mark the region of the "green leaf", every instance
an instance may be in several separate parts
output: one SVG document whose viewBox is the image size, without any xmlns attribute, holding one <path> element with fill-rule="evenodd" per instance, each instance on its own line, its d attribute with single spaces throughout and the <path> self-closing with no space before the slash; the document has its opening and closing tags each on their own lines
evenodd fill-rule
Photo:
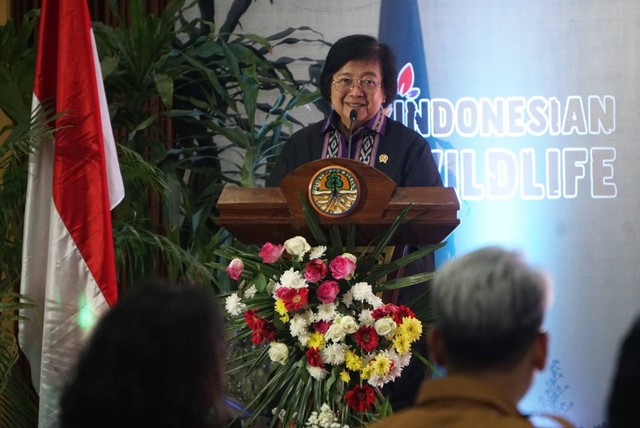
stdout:
<svg viewBox="0 0 640 428">
<path fill-rule="evenodd" d="M 170 110 L 172 107 L 173 101 L 174 83 L 172 78 L 165 74 L 154 73 L 154 77 L 156 88 L 166 108 Z"/>
<path fill-rule="evenodd" d="M 254 280 L 254 284 L 258 292 L 264 292 L 266 289 L 267 284 L 267 280 L 263 273 L 259 273 L 255 278 Z"/>
</svg>

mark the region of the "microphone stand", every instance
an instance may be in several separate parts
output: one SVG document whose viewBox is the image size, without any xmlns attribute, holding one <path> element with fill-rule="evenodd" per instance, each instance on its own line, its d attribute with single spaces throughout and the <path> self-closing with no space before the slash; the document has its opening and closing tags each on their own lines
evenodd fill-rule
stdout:
<svg viewBox="0 0 640 428">
<path fill-rule="evenodd" d="M 352 155 L 351 152 L 351 143 L 352 139 L 353 127 L 354 123 L 357 118 L 357 111 L 353 108 L 350 112 L 349 116 L 350 120 L 348 139 L 348 157 L 350 160 Z"/>
</svg>

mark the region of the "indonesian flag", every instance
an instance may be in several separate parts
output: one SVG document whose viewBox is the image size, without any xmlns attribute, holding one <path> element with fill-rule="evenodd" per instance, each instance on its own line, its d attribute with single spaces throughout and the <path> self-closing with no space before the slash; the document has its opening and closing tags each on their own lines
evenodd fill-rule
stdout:
<svg viewBox="0 0 640 428">
<path fill-rule="evenodd" d="M 55 124 L 57 130 L 53 139 L 40 142 L 40 148 L 30 157 L 23 248 L 21 292 L 35 301 L 36 307 L 22 312 L 29 319 L 19 324 L 19 343 L 30 363 L 33 383 L 40 396 L 39 427 L 49 427 L 57 424 L 59 398 L 62 387 L 68 379 L 68 374 L 95 322 L 118 299 L 110 211 L 123 199 L 124 193 L 89 14 L 85 0 L 44 0 L 41 9 L 33 104 L 34 112 L 43 104 L 49 114 L 58 114 Z"/>
</svg>

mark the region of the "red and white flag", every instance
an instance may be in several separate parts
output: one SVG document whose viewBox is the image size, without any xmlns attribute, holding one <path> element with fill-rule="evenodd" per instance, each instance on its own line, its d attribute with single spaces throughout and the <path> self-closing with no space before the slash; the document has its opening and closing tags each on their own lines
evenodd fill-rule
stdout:
<svg viewBox="0 0 640 428">
<path fill-rule="evenodd" d="M 36 307 L 22 312 L 29 318 L 19 324 L 19 343 L 30 363 L 33 383 L 40 396 L 39 427 L 48 427 L 57 425 L 59 395 L 75 360 L 95 322 L 118 299 L 110 211 L 123 199 L 124 193 L 89 14 L 85 0 L 44 0 L 41 9 L 33 104 L 34 111 L 42 104 L 50 114 L 60 115 L 55 121 L 56 131 L 52 140 L 41 141 L 39 149 L 30 157 L 25 220 L 21 292 L 36 301 Z"/>
</svg>

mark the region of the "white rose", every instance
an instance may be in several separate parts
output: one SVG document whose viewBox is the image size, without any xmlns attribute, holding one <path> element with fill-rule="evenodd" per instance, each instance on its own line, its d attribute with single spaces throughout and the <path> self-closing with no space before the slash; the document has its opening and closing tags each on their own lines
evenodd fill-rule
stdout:
<svg viewBox="0 0 640 428">
<path fill-rule="evenodd" d="M 350 253 L 346 253 L 346 252 L 342 254 L 342 257 L 344 257 L 348 259 L 354 263 L 355 265 L 357 262 L 357 257 Z"/>
<path fill-rule="evenodd" d="M 343 316 L 339 321 L 339 323 L 346 334 L 352 334 L 356 332 L 359 328 L 358 324 L 355 319 L 351 316 Z"/>
<path fill-rule="evenodd" d="M 288 348 L 285 344 L 277 342 L 272 342 L 268 351 L 268 354 L 271 360 L 282 365 L 288 360 Z"/>
<path fill-rule="evenodd" d="M 378 334 L 382 336 L 386 336 L 393 333 L 397 327 L 397 325 L 392 319 L 388 317 L 377 319 L 374 325 L 375 329 Z"/>
<path fill-rule="evenodd" d="M 339 322 L 334 322 L 329 328 L 325 334 L 325 338 L 332 341 L 337 342 L 342 341 L 346 335 L 344 330 Z"/>
<path fill-rule="evenodd" d="M 284 246 L 288 254 L 295 256 L 302 257 L 305 253 L 309 251 L 311 247 L 307 242 L 305 238 L 301 236 L 296 236 L 296 237 L 289 239 L 285 241 Z"/>
</svg>

